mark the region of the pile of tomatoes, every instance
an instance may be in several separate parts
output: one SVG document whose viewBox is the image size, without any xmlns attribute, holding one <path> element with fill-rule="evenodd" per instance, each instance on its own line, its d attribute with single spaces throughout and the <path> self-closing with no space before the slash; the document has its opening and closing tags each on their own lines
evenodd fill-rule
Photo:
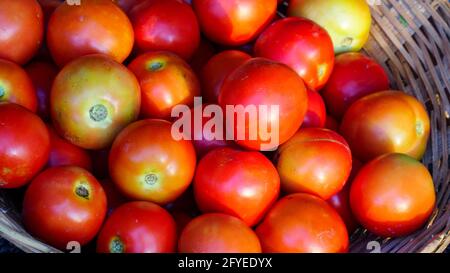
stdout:
<svg viewBox="0 0 450 273">
<path fill-rule="evenodd" d="M 435 206 L 435 192 L 431 175 L 420 161 L 425 152 L 430 132 L 430 121 L 424 106 L 415 98 L 403 92 L 391 90 L 388 77 L 381 65 L 359 52 L 368 39 L 371 22 L 370 10 L 365 0 L 292 0 L 287 2 L 274 0 L 86 0 L 76 1 L 36 0 L 0 0 L 0 188 L 4 191 L 23 188 L 23 224 L 33 236 L 63 251 L 71 240 L 83 245 L 95 245 L 98 252 L 346 252 L 349 248 L 349 235 L 361 226 L 382 237 L 405 236 L 425 225 Z M 192 132 L 193 140 L 175 140 L 172 133 L 172 111 L 176 105 L 194 106 L 194 97 L 203 97 L 204 104 L 196 107 L 239 105 L 279 105 L 280 114 L 269 119 L 269 128 L 279 123 L 279 144 L 271 147 L 273 151 L 259 151 L 265 140 L 259 133 L 255 139 L 226 140 L 212 139 L 196 128 Z M 289 18 L 277 16 L 277 6 L 286 9 Z M 211 119 L 203 116 L 203 126 Z"/>
</svg>

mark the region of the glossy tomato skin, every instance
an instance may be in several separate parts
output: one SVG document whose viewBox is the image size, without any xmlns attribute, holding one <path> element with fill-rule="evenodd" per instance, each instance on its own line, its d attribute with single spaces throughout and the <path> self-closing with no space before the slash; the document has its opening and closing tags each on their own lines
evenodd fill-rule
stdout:
<svg viewBox="0 0 450 273">
<path fill-rule="evenodd" d="M 201 75 L 202 89 L 202 93 L 203 99 L 207 102 L 213 103 L 217 103 L 220 92 L 221 87 L 225 79 L 236 69 L 246 61 L 251 59 L 251 56 L 241 51 L 235 50 L 226 50 L 212 57 L 206 64 L 203 68 Z"/>
<path fill-rule="evenodd" d="M 415 159 L 403 154 L 386 154 L 375 159 L 363 167 L 358 174 L 352 184 L 350 192 L 350 204 L 355 215 L 361 224 L 372 232 L 380 236 L 387 237 L 395 237 L 408 235 L 423 226 L 433 211 L 435 203 L 435 191 L 432 178 L 427 168 Z"/>
<path fill-rule="evenodd" d="M 337 56 L 335 60 L 335 64 L 330 78 L 322 92 L 325 101 L 328 109 L 331 115 L 340 120 L 353 102 L 369 94 L 381 91 L 389 90 L 389 80 L 387 75 L 383 68 L 374 60 L 360 53 L 355 53 L 345 53 Z"/>
<path fill-rule="evenodd" d="M 174 106 L 181 104 L 191 106 L 193 105 L 195 96 L 200 96 L 200 85 L 195 74 L 186 62 L 174 54 L 160 51 L 162 52 L 150 52 L 140 55 L 130 63 L 128 67 L 136 76 L 140 84 L 141 90 L 141 116 L 145 118 L 153 118 L 170 119 L 171 115 L 171 111 Z"/>
<path fill-rule="evenodd" d="M 104 253 L 169 253 L 175 251 L 176 243 L 176 228 L 174 220 L 169 213 L 157 205 L 150 202 L 140 201 L 135 201 L 124 204 L 116 209 L 106 221 L 98 236 L 97 245 L 97 252 Z"/>
<path fill-rule="evenodd" d="M 0 59 L 6 59 L 19 64 L 23 64 L 30 60 L 38 50 L 42 42 L 44 30 L 43 12 L 39 4 L 36 0 L 18 0 L 14 1 L 6 0 L 0 0 L 0 26 L 3 35 L 0 36 Z"/>
<path fill-rule="evenodd" d="M 344 138 L 331 130 L 319 128 L 305 128 L 298 131 L 291 139 L 281 146 L 277 152 L 277 167 L 281 180 L 281 186 L 283 190 L 289 193 L 293 193 L 304 192 L 316 195 L 326 200 L 341 190 L 344 186 L 350 174 L 352 165 L 352 157 L 350 149 Z"/>
<path fill-rule="evenodd" d="M 54 78 L 57 76 L 58 70 L 56 66 L 49 62 L 37 61 L 31 63 L 27 65 L 25 69 L 33 84 L 37 96 L 38 104 L 37 109 L 37 113 L 42 119 L 47 120 L 50 118 L 50 93 Z"/>
<path fill-rule="evenodd" d="M 306 114 L 304 120 L 302 124 L 302 128 L 321 128 L 325 127 L 326 119 L 326 107 L 321 95 L 318 93 L 313 91 L 307 90 L 308 98 L 308 106 Z"/>
<path fill-rule="evenodd" d="M 254 39 L 272 20 L 276 13 L 277 0 L 267 0 L 263 1 L 257 0 L 193 0 L 193 6 L 204 34 L 214 42 L 225 45 L 242 45 Z"/>
<path fill-rule="evenodd" d="M 0 59 L 0 102 L 4 101 L 18 104 L 24 107 L 33 112 L 36 112 L 37 108 L 38 102 L 35 90 L 32 82 L 30 78 L 25 71 L 21 67 L 14 63 L 6 60 Z"/>
<path fill-rule="evenodd" d="M 1 102 L 0 108 L 0 188 L 15 188 L 23 186 L 27 183 L 37 174 L 47 161 L 49 156 L 50 144 L 49 135 L 45 125 L 39 117 L 22 106 L 16 104 Z"/>
<path fill-rule="evenodd" d="M 425 151 L 430 132 L 430 123 L 428 115 L 424 107 L 416 98 L 399 91 L 383 91 L 366 96 L 352 104 L 344 116 L 339 130 L 348 142 L 356 158 L 366 162 L 374 158 L 383 154 L 397 152 L 407 154 L 417 159 L 421 159 Z"/>
<path fill-rule="evenodd" d="M 94 54 L 104 54 L 109 56 L 116 61 L 120 63 L 124 61 L 131 52 L 134 40 L 133 28 L 129 20 L 123 11 L 115 4 L 110 0 L 84 0 L 82 5 L 70 5 L 66 2 L 60 5 L 53 13 L 49 21 L 47 32 L 47 44 L 51 54 L 55 62 L 58 66 L 62 67 L 71 61 L 85 55 Z"/>
<path fill-rule="evenodd" d="M 260 36 L 256 42 L 254 50 L 256 56 L 268 58 L 288 65 L 297 72 L 298 75 L 303 79 L 310 90 L 317 91 L 321 89 L 327 82 L 331 74 L 334 63 L 334 56 L 333 45 L 330 37 L 324 29 L 312 21 L 302 18 L 296 18 L 287 18 L 277 21 L 268 27 Z"/>
<path fill-rule="evenodd" d="M 279 176 L 276 169 L 270 161 L 259 152 L 241 151 L 229 148 L 219 148 L 210 152 L 199 162 L 194 180 L 194 192 L 196 200 L 200 210 L 204 212 L 219 212 L 235 216 L 243 220 L 248 226 L 252 226 L 258 223 L 265 213 L 275 201 L 279 194 L 279 186 L 280 188 Z"/>
<path fill-rule="evenodd" d="M 257 107 L 266 106 L 268 111 L 274 111 L 273 105 L 278 106 L 279 111 L 279 115 L 264 115 L 257 120 L 258 127 L 263 126 L 267 123 L 271 133 L 278 123 L 279 128 L 278 135 L 278 143 L 273 143 L 273 141 L 264 141 L 264 137 L 258 132 L 257 137 L 253 140 L 249 135 L 242 139 L 236 138 L 236 132 L 242 129 L 237 114 L 235 114 L 235 139 L 238 144 L 248 149 L 257 150 L 272 150 L 292 137 L 301 125 L 306 113 L 308 100 L 305 86 L 302 80 L 295 72 L 285 65 L 262 58 L 254 58 L 244 63 L 230 74 L 224 82 L 221 89 L 219 97 L 219 103 L 224 110 L 229 106 L 235 106 L 240 105 L 246 107 Z M 245 130 L 250 131 L 250 123 L 255 121 L 245 117 Z"/>
<path fill-rule="evenodd" d="M 195 150 L 190 140 L 182 140 L 178 141 L 174 139 L 171 133 L 172 124 L 165 120 L 141 120 L 130 125 L 121 132 L 115 140 L 110 152 L 109 159 L 109 168 L 111 177 L 121 192 L 128 197 L 137 200 L 151 201 L 160 204 L 166 204 L 173 201 L 177 198 L 188 188 L 194 175 L 196 163 Z"/>
<path fill-rule="evenodd" d="M 241 220 L 235 217 L 224 214 L 214 213 L 208 213 L 200 216 L 192 220 L 183 230 L 179 239 L 178 246 L 179 253 L 261 253 L 261 248 L 259 240 L 254 231 L 250 228 Z"/>
<path fill-rule="evenodd" d="M 190 59 L 199 45 L 200 41 L 200 29 L 195 14 L 190 6 L 180 1 L 174 0 L 147 0 L 135 6 L 130 12 L 130 17 L 132 21 L 136 39 L 136 47 L 140 52 L 153 51 L 169 51 L 175 53 L 186 60 Z"/>
<path fill-rule="evenodd" d="M 291 0 L 289 3 L 288 15 L 302 17 L 310 19 L 316 22 L 324 28 L 331 36 L 334 46 L 335 53 L 337 54 L 349 51 L 359 51 L 368 40 L 371 24 L 371 15 L 369 6 L 365 0 L 341 1 L 343 0 Z"/>
<path fill-rule="evenodd" d="M 96 54 L 82 57 L 65 66 L 55 78 L 51 93 L 51 116 L 57 132 L 72 143 L 82 148 L 89 149 L 102 149 L 108 147 L 112 142 L 117 134 L 127 125 L 138 117 L 141 97 L 139 84 L 135 76 L 127 68 L 104 55 Z"/>
<path fill-rule="evenodd" d="M 263 252 L 268 253 L 280 252 L 285 253 L 334 253 L 347 252 L 349 243 L 349 239 L 345 225 L 337 212 L 323 200 L 313 195 L 301 193 L 286 196 L 279 200 L 271 209 L 265 217 L 261 224 L 256 228 L 256 232 L 260 240 Z"/>
<path fill-rule="evenodd" d="M 23 206 L 23 218 L 25 226 L 32 234 L 43 240 L 51 245 L 61 249 L 66 249 L 67 243 L 71 241 L 77 241 L 83 246 L 92 240 L 100 229 L 106 212 L 106 199 L 105 194 L 101 186 L 95 178 L 87 171 L 78 167 L 70 166 L 64 167 L 57 167 L 48 169 L 40 174 L 32 181 L 25 194 Z"/>
<path fill-rule="evenodd" d="M 50 152 L 49 159 L 47 165 L 48 167 L 69 166 L 77 166 L 86 170 L 91 171 L 92 169 L 92 161 L 90 156 L 87 151 L 84 150 L 62 138 L 61 138 L 51 126 L 47 125 L 47 128 L 49 132 L 50 140 Z"/>
</svg>

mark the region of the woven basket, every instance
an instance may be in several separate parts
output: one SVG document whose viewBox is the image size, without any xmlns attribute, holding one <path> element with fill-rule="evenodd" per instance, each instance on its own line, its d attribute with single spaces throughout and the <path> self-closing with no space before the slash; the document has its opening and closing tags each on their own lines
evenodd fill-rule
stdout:
<svg viewBox="0 0 450 273">
<path fill-rule="evenodd" d="M 450 3 L 446 0 L 368 0 L 371 6 L 373 20 L 370 38 L 363 51 L 378 61 L 388 73 L 393 88 L 401 90 L 413 95 L 425 104 L 431 119 L 431 136 L 427 151 L 423 161 L 432 174 L 437 194 L 437 205 L 432 217 L 424 228 L 409 236 L 395 239 L 385 239 L 379 238 L 362 229 L 355 232 L 351 237 L 351 252 L 443 252 L 450 243 L 450 185 L 449 158 L 450 136 L 449 124 L 450 118 L 450 79 L 449 75 L 450 55 Z M 24 230 L 20 218 L 20 214 L 11 200 L 8 191 L 2 190 L 0 194 L 0 236 L 5 238 L 21 249 L 26 252 L 61 252 L 35 239 Z"/>
</svg>

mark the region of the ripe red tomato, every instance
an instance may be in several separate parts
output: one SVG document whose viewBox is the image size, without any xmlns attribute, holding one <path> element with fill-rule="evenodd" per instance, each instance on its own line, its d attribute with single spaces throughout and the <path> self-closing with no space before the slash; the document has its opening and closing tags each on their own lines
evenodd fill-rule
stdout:
<svg viewBox="0 0 450 273">
<path fill-rule="evenodd" d="M 388 154 L 379 157 L 370 162 L 361 169 L 352 184 L 350 192 L 350 201 L 351 207 L 355 215 L 362 225 L 372 232 L 380 236 L 387 237 L 391 237 L 404 236 L 409 234 L 423 226 L 433 211 L 436 197 L 432 178 L 427 168 L 415 159 L 403 154 Z"/>
<path fill-rule="evenodd" d="M 236 143 L 249 149 L 260 150 L 264 144 L 268 150 L 275 148 L 292 137 L 301 125 L 303 121 L 307 108 L 307 96 L 306 89 L 302 80 L 296 73 L 285 65 L 261 58 L 256 58 L 248 61 L 243 64 L 231 73 L 224 82 L 220 91 L 219 102 L 223 109 L 230 105 L 235 107 L 240 105 L 244 107 L 253 106 L 259 107 L 266 106 L 269 111 L 273 110 L 273 106 L 279 106 L 279 115 L 259 115 L 259 110 L 257 120 L 252 120 L 249 118 L 245 118 L 245 125 L 240 125 L 242 119 L 235 114 L 234 130 Z M 273 143 L 273 139 L 268 140 L 258 132 L 255 140 L 250 137 L 251 124 L 255 121 L 260 129 L 267 124 L 267 131 L 271 133 L 278 133 L 278 143 Z M 245 139 L 237 139 L 236 132 L 244 127 L 247 132 Z M 279 127 L 278 132 L 275 132 L 277 123 Z"/>
<path fill-rule="evenodd" d="M 49 159 L 47 163 L 48 167 L 69 166 L 77 166 L 86 170 L 91 171 L 92 169 L 92 161 L 90 155 L 84 150 L 76 146 L 57 135 L 55 131 L 51 126 L 47 126 L 49 131 L 50 141 L 50 154 Z"/>
<path fill-rule="evenodd" d="M 325 127 L 326 119 L 327 114 L 326 113 L 325 103 L 324 102 L 321 95 L 318 93 L 313 91 L 307 90 L 308 98 L 308 106 L 306 114 L 303 122 L 301 128 L 321 128 Z"/>
<path fill-rule="evenodd" d="M 58 70 L 56 66 L 49 62 L 36 61 L 31 63 L 26 66 L 26 71 L 34 86 L 37 97 L 38 102 L 37 109 L 37 113 L 42 119 L 46 120 L 50 118 L 50 93 L 54 78 L 57 76 Z"/>
<path fill-rule="evenodd" d="M 194 180 L 194 191 L 196 200 L 199 207 L 203 212 L 219 212 L 239 217 L 250 227 L 258 223 L 258 222 L 278 197 L 280 184 L 279 180 L 279 176 L 274 166 L 265 156 L 258 152 L 236 150 L 229 148 L 219 148 L 212 151 L 205 156 L 199 162 Z"/>
<path fill-rule="evenodd" d="M 0 0 L 0 27 L 1 31 L 0 40 L 0 58 L 9 60 L 19 64 L 24 64 L 32 58 L 39 48 L 42 42 L 44 30 L 43 13 L 39 3 L 35 0 Z"/>
<path fill-rule="evenodd" d="M 246 61 L 251 59 L 251 56 L 241 51 L 235 50 L 228 50 L 220 53 L 212 57 L 206 64 L 203 68 L 201 73 L 202 91 L 203 99 L 207 102 L 213 103 L 217 103 L 220 92 L 221 87 L 225 79 L 236 69 Z"/>
<path fill-rule="evenodd" d="M 171 131 L 171 123 L 163 120 L 141 120 L 130 125 L 121 132 L 115 140 L 110 152 L 109 161 L 110 176 L 123 194 L 133 199 L 151 201 L 160 204 L 166 204 L 173 201 L 181 195 L 188 187 L 194 175 L 196 163 L 195 151 L 191 141 L 185 140 L 176 141 L 172 136 Z"/>
<path fill-rule="evenodd" d="M 277 0 L 267 0 L 263 1 L 257 0 L 193 0 L 193 6 L 204 34 L 210 39 L 215 42 L 226 45 L 242 45 L 254 39 L 272 20 L 276 13 Z"/>
<path fill-rule="evenodd" d="M 300 130 L 288 141 L 280 147 L 277 153 L 277 167 L 281 180 L 281 186 L 286 192 L 291 193 L 305 192 L 316 195 L 326 200 L 341 190 L 345 184 L 350 174 L 352 165 L 352 157 L 350 149 L 344 138 L 331 130 L 319 128 L 306 128 Z"/>
<path fill-rule="evenodd" d="M 275 22 L 264 31 L 257 40 L 255 46 L 255 52 L 256 56 L 264 57 L 287 64 L 301 76 L 310 90 L 317 91 L 321 89 L 327 82 L 331 74 L 334 63 L 334 51 L 332 42 L 330 37 L 326 31 L 314 22 L 303 18 L 286 18 Z"/>
<path fill-rule="evenodd" d="M 25 108 L 16 104 L 2 102 L 0 105 L 0 188 L 16 188 L 24 185 L 30 181 L 40 170 L 48 160 L 50 147 L 49 133 L 41 119 L 37 116 Z"/>
<path fill-rule="evenodd" d="M 235 217 L 223 214 L 215 213 L 211 213 L 202 215 L 192 220 L 183 230 L 178 242 L 178 249 L 180 253 L 261 253 L 261 248 L 259 240 L 254 231 L 250 228 L 241 220 Z"/>
<path fill-rule="evenodd" d="M 5 101 L 21 105 L 22 106 L 33 112 L 36 112 L 38 103 L 36 93 L 32 82 L 30 78 L 27 74 L 21 67 L 14 63 L 9 61 L 0 59 L 0 102 Z"/>
<path fill-rule="evenodd" d="M 430 132 L 430 123 L 428 115 L 424 107 L 416 98 L 399 91 L 386 91 L 376 93 L 366 96 L 352 104 L 346 113 L 341 123 L 340 130 L 343 135 L 348 142 L 355 156 L 362 161 L 368 161 L 378 156 L 388 153 L 398 152 L 407 154 L 417 159 L 421 159 L 425 151 Z"/>
<path fill-rule="evenodd" d="M 300 193 L 286 196 L 277 202 L 271 209 L 256 230 L 261 243 L 263 252 L 272 252 L 319 253 L 346 252 L 348 248 L 349 240 L 346 228 L 344 223 L 337 212 L 324 201 L 319 198 L 308 194 Z"/>
<path fill-rule="evenodd" d="M 47 45 L 56 64 L 61 67 L 73 60 L 77 58 L 85 55 L 97 53 L 106 54 L 118 62 L 123 62 L 128 56 L 132 50 L 134 39 L 133 29 L 129 20 L 123 11 L 110 0 L 83 0 L 81 5 L 70 5 L 66 2 L 60 5 L 53 13 L 49 21 L 47 32 Z"/>
<path fill-rule="evenodd" d="M 130 17 L 133 25 L 136 41 L 136 46 L 140 52 L 153 51 L 169 51 L 175 53 L 184 59 L 189 60 L 196 50 L 200 42 L 200 29 L 195 14 L 190 6 L 180 1 L 172 0 L 147 0 L 135 6 L 130 12 Z"/>
<path fill-rule="evenodd" d="M 336 57 L 333 71 L 330 78 L 322 92 L 325 101 L 330 114 L 340 120 L 353 102 L 369 94 L 379 91 L 389 90 L 389 79 L 383 68 L 374 60 L 360 53 L 344 53 Z"/>
<path fill-rule="evenodd" d="M 106 212 L 106 196 L 101 186 L 95 178 L 87 171 L 78 167 L 70 166 L 58 167 L 48 169 L 40 174 L 32 181 L 25 194 L 23 206 L 23 218 L 25 226 L 32 234 L 43 240 L 47 243 L 60 249 L 66 249 L 67 243 L 71 241 L 77 241 L 83 246 L 92 240 L 100 229 Z"/>
<path fill-rule="evenodd" d="M 135 120 L 139 114 L 140 104 L 140 91 L 139 84 L 132 72 L 122 65 L 104 55 L 97 54 L 82 57 L 65 66 L 55 78 L 51 93 L 51 114 L 53 122 L 58 133 L 73 144 L 86 149 L 101 149 L 110 145 L 118 133 L 128 124 Z"/>
<path fill-rule="evenodd" d="M 210 58 L 214 56 L 216 50 L 212 43 L 205 39 L 201 39 L 199 46 L 191 58 L 191 59 L 189 63 L 194 72 L 198 75 L 200 75 L 203 67 L 209 60 Z"/>
<path fill-rule="evenodd" d="M 138 57 L 130 63 L 129 68 L 136 76 L 140 83 L 141 91 L 141 116 L 148 118 L 155 118 L 170 119 L 171 115 L 171 111 L 174 106 L 181 104 L 191 106 L 193 105 L 195 96 L 200 96 L 200 85 L 195 74 L 186 62 L 174 54 L 167 52 L 148 52 Z"/>
<path fill-rule="evenodd" d="M 175 251 L 176 243 L 176 228 L 174 220 L 167 211 L 155 204 L 143 201 L 136 201 L 127 203 L 117 208 L 106 221 L 98 236 L 97 245 L 97 252 L 104 253 L 169 253 Z"/>
<path fill-rule="evenodd" d="M 120 192 L 112 181 L 111 179 L 107 178 L 100 181 L 100 182 L 105 192 L 105 193 L 107 200 L 107 215 L 109 215 L 118 207 L 127 202 L 127 200 Z"/>
</svg>

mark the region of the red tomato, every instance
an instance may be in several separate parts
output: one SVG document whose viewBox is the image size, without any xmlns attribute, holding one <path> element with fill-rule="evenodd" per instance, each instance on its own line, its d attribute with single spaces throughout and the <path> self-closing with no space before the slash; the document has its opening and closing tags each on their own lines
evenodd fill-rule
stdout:
<svg viewBox="0 0 450 273">
<path fill-rule="evenodd" d="M 112 180 L 108 178 L 100 181 L 101 184 L 105 192 L 105 193 L 107 200 L 107 214 L 109 215 L 118 207 L 127 202 L 127 200 L 119 191 L 116 186 L 112 181 Z"/>
<path fill-rule="evenodd" d="M 79 57 L 90 54 L 99 53 L 106 54 L 118 62 L 123 62 L 128 56 L 132 50 L 134 39 L 132 26 L 129 20 L 123 11 L 110 0 L 82 0 L 82 5 L 70 5 L 66 2 L 58 7 L 53 13 L 49 21 L 47 32 L 47 45 L 56 64 L 61 67 L 73 60 Z"/>
<path fill-rule="evenodd" d="M 269 111 L 273 110 L 273 106 L 278 106 L 279 110 L 279 115 L 264 115 L 260 116 L 258 111 L 258 118 L 254 120 L 250 118 L 240 118 L 235 114 L 234 130 L 236 142 L 240 145 L 250 149 L 260 150 L 264 144 L 268 150 L 275 148 L 289 139 L 298 129 L 302 124 L 307 108 L 307 96 L 306 89 L 302 80 L 295 72 L 284 65 L 262 58 L 257 58 L 247 61 L 231 73 L 224 82 L 221 89 L 219 99 L 219 103 L 224 109 L 228 106 L 233 106 L 235 107 L 240 105 L 244 107 L 253 106 L 259 107 L 266 106 Z M 250 137 L 251 124 L 256 122 L 259 128 L 267 125 L 268 132 L 278 134 L 278 143 L 273 143 L 273 139 L 267 141 L 265 137 L 259 131 L 254 139 Z M 246 135 L 245 139 L 238 139 L 235 133 L 245 127 Z M 245 125 L 241 125 L 241 119 L 245 119 Z M 280 128 L 277 132 L 275 130 L 277 123 Z"/>
<path fill-rule="evenodd" d="M 174 220 L 167 211 L 155 204 L 148 202 L 139 201 L 127 203 L 117 208 L 106 221 L 102 229 L 99 234 L 97 244 L 97 252 L 106 253 L 161 253 L 174 252 L 176 245 L 176 228 Z"/>
<path fill-rule="evenodd" d="M 38 102 L 37 111 L 38 115 L 43 119 L 50 119 L 50 93 L 54 78 L 57 76 L 58 70 L 56 66 L 49 62 L 36 61 L 31 63 L 27 65 L 26 70 L 34 86 L 37 97 Z"/>
<path fill-rule="evenodd" d="M 2 102 L 0 105 L 0 188 L 16 188 L 22 186 L 27 183 L 37 174 L 47 161 L 49 156 L 50 144 L 49 133 L 41 119 L 37 116 L 25 108 L 16 104 Z"/>
<path fill-rule="evenodd" d="M 44 30 L 43 13 L 39 3 L 35 0 L 0 0 L 0 27 L 1 31 L 0 40 L 0 58 L 9 60 L 19 64 L 24 64 L 32 58 L 39 48 L 42 42 Z"/>
<path fill-rule="evenodd" d="M 193 0 L 193 6 L 204 34 L 210 39 L 218 43 L 226 45 L 242 45 L 254 39 L 272 20 L 276 12 L 277 0 L 267 0 L 263 1 L 259 0 Z"/>
<path fill-rule="evenodd" d="M 267 252 L 271 253 L 276 252 L 313 253 L 323 253 L 346 252 L 348 249 L 349 240 L 346 228 L 344 223 L 337 212 L 324 201 L 319 198 L 308 194 L 300 193 L 286 196 L 277 202 L 268 213 L 261 224 L 257 227 L 256 232 L 260 240 L 263 252 Z"/>
<path fill-rule="evenodd" d="M 307 90 L 308 98 L 308 106 L 306 114 L 304 120 L 302 124 L 302 128 L 321 128 L 325 127 L 326 119 L 327 114 L 326 113 L 325 103 L 324 102 L 321 95 L 318 93 L 313 91 Z"/>
<path fill-rule="evenodd" d="M 338 119 L 341 119 L 351 104 L 360 98 L 372 93 L 389 89 L 389 79 L 383 68 L 374 60 L 360 53 L 346 53 L 337 56 L 335 60 L 335 64 L 330 78 L 322 93 L 324 99 L 331 114 Z"/>
<path fill-rule="evenodd" d="M 203 212 L 220 212 L 239 217 L 249 226 L 257 224 L 264 214 L 277 199 L 280 185 L 278 173 L 273 165 L 265 156 L 258 152 L 244 151 L 235 150 L 230 148 L 219 148 L 207 154 L 199 163 L 194 180 L 194 191 L 196 200 L 199 207 Z"/>
<path fill-rule="evenodd" d="M 48 169 L 40 174 L 32 181 L 25 194 L 23 206 L 23 218 L 25 226 L 32 234 L 43 240 L 51 245 L 61 249 L 66 249 L 67 243 L 71 241 L 77 241 L 83 246 L 92 240 L 100 229 L 106 212 L 106 196 L 101 186 L 95 178 L 87 171 L 78 167 L 67 166 L 65 167 L 57 167 Z"/>
<path fill-rule="evenodd" d="M 216 213 L 211 213 L 199 216 L 190 222 L 183 230 L 178 242 L 178 249 L 180 253 L 261 253 L 261 248 L 259 240 L 254 231 L 239 219 L 228 215 Z"/>
<path fill-rule="evenodd" d="M 325 128 L 335 131 L 338 131 L 339 129 L 339 124 L 335 118 L 329 115 L 326 116 Z"/>
<path fill-rule="evenodd" d="M 174 106 L 181 104 L 191 106 L 193 105 L 195 96 L 200 96 L 200 86 L 195 74 L 186 62 L 174 54 L 167 52 L 150 52 L 139 56 L 129 64 L 129 68 L 136 76 L 140 83 L 142 93 L 141 116 L 151 118 L 171 119 L 171 111 Z"/>
<path fill-rule="evenodd" d="M 36 112 L 38 103 L 36 93 L 34 88 L 33 83 L 30 78 L 27 74 L 21 67 L 14 63 L 9 61 L 0 59 L 0 102 L 4 101 L 13 103 L 18 104 L 24 107 L 33 112 Z"/>
<path fill-rule="evenodd" d="M 48 167 L 69 166 L 77 166 L 86 170 L 91 171 L 92 169 L 92 161 L 90 155 L 84 150 L 76 146 L 57 135 L 57 134 L 51 126 L 47 126 L 49 131 L 50 139 L 50 154 L 49 159 L 47 163 Z"/>
<path fill-rule="evenodd" d="M 82 57 L 65 66 L 55 78 L 51 93 L 51 114 L 53 122 L 58 133 L 73 144 L 86 149 L 101 149 L 109 146 L 120 131 L 128 124 L 137 118 L 140 106 L 140 91 L 139 84 L 134 75 L 127 68 L 104 55 L 97 54 Z"/>
<path fill-rule="evenodd" d="M 378 156 L 388 153 L 398 152 L 407 154 L 417 159 L 421 159 L 425 151 L 430 132 L 430 123 L 428 115 L 424 107 L 416 98 L 399 91 L 385 91 L 376 93 L 366 96 L 352 104 L 343 119 L 340 127 L 340 131 L 348 142 L 355 156 L 362 161 L 368 161 Z"/>
<path fill-rule="evenodd" d="M 258 39 L 255 45 L 255 52 L 256 56 L 264 57 L 287 64 L 293 69 L 302 77 L 309 89 L 316 91 L 320 90 L 327 82 L 331 74 L 334 63 L 334 51 L 332 42 L 330 37 L 326 31 L 314 22 L 303 18 L 285 18 L 274 23 L 265 30 Z"/>
<path fill-rule="evenodd" d="M 180 1 L 172 0 L 147 0 L 136 6 L 131 10 L 130 15 L 134 29 L 136 40 L 136 46 L 140 52 L 151 51 L 171 51 L 186 60 L 190 59 L 199 45 L 200 41 L 200 31 L 196 16 L 190 6 Z"/>
<path fill-rule="evenodd" d="M 352 157 L 350 149 L 344 138 L 331 130 L 319 128 L 308 128 L 301 129 L 288 141 L 280 147 L 277 153 L 277 167 L 281 180 L 281 186 L 286 192 L 291 193 L 305 192 L 316 195 L 326 200 L 338 192 L 342 189 L 350 174 L 352 165 Z"/>
<path fill-rule="evenodd" d="M 379 157 L 370 162 L 361 169 L 352 184 L 350 194 L 350 201 L 351 207 L 355 215 L 362 225 L 372 232 L 380 236 L 387 237 L 391 237 L 404 236 L 409 234 L 423 226 L 433 211 L 435 203 L 435 191 L 432 178 L 427 168 L 415 159 L 403 154 L 388 154 Z"/>
<path fill-rule="evenodd" d="M 221 87 L 225 79 L 236 69 L 246 61 L 251 59 L 251 56 L 241 51 L 235 50 L 228 50 L 220 53 L 211 58 L 202 69 L 201 77 L 202 87 L 202 91 L 203 99 L 207 102 L 213 103 L 217 103 L 220 92 Z"/>
<path fill-rule="evenodd" d="M 196 51 L 194 53 L 190 61 L 190 65 L 193 70 L 198 75 L 200 75 L 203 67 L 209 60 L 210 58 L 214 56 L 216 50 L 212 43 L 205 39 L 201 39 L 200 44 Z"/>
<path fill-rule="evenodd" d="M 119 134 L 114 143 L 110 152 L 109 161 L 110 176 L 123 194 L 133 199 L 151 201 L 160 204 L 166 204 L 173 201 L 181 195 L 188 187 L 194 175 L 196 163 L 195 151 L 191 141 L 183 140 L 177 141 L 172 137 L 171 130 L 171 123 L 163 120 L 141 120 L 130 125 Z"/>
</svg>

